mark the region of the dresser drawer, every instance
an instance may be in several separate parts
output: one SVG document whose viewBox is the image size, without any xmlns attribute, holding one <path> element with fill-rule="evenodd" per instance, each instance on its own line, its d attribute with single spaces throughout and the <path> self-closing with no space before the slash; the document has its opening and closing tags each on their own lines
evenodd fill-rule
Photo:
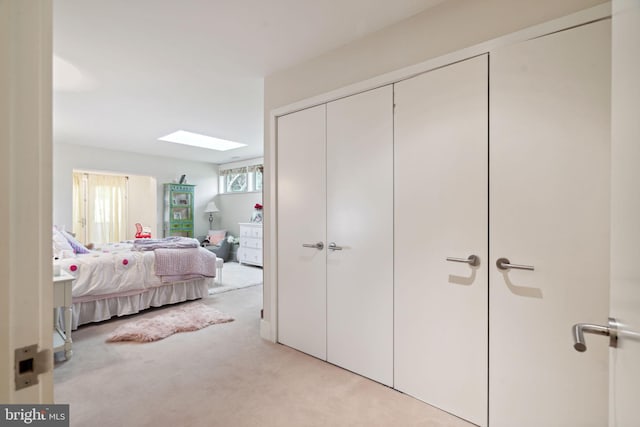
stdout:
<svg viewBox="0 0 640 427">
<path fill-rule="evenodd" d="M 248 224 L 246 225 L 242 224 L 244 225 L 240 225 L 240 237 L 245 237 L 262 238 L 262 225 L 256 224 L 257 225 L 252 225 Z"/>
<path fill-rule="evenodd" d="M 240 246 L 242 247 L 260 249 L 262 248 L 262 239 L 254 238 L 250 238 L 249 237 L 241 239 Z"/>
<path fill-rule="evenodd" d="M 190 230 L 193 228 L 193 224 L 190 222 L 179 222 L 175 223 L 172 223 L 171 227 L 175 230 L 175 229 L 184 230 Z"/>
<path fill-rule="evenodd" d="M 257 265 L 262 265 L 262 251 L 259 249 L 255 249 L 251 248 L 241 247 L 238 252 L 238 258 L 239 262 Z"/>
</svg>

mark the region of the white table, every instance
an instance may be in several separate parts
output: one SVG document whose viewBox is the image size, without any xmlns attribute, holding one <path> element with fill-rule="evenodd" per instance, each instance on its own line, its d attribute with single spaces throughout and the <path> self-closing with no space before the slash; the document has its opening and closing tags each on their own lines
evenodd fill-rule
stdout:
<svg viewBox="0 0 640 427">
<path fill-rule="evenodd" d="M 72 324 L 72 284 L 74 277 L 64 271 L 58 276 L 53 276 L 54 295 L 53 299 L 54 315 L 53 346 L 54 353 L 64 350 L 66 360 L 70 359 L 73 353 L 72 348 L 71 330 Z M 58 323 L 58 314 L 60 309 L 63 309 L 64 321 L 64 330 L 61 329 Z"/>
</svg>

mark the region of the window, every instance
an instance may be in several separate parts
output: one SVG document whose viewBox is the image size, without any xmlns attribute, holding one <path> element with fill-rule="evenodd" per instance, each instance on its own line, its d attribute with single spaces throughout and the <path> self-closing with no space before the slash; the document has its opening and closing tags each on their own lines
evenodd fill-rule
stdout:
<svg viewBox="0 0 640 427">
<path fill-rule="evenodd" d="M 221 194 L 228 193 L 241 193 L 262 191 L 263 185 L 263 165 L 252 165 L 252 166 L 229 169 L 220 169 L 219 188 Z"/>
<path fill-rule="evenodd" d="M 116 242 L 126 239 L 128 176 L 102 175 L 78 172 L 73 172 L 73 230 L 79 240 L 83 243 L 97 243 Z"/>
<path fill-rule="evenodd" d="M 254 187 L 256 191 L 262 191 L 263 187 L 263 183 L 262 178 L 263 180 L 263 174 L 262 169 L 263 171 L 262 165 L 258 170 L 256 170 L 254 174 L 254 179 L 255 185 Z"/>
<path fill-rule="evenodd" d="M 236 173 L 227 175 L 226 184 L 226 188 L 225 192 L 244 192 L 248 191 L 248 175 L 245 171 L 240 173 Z"/>
</svg>

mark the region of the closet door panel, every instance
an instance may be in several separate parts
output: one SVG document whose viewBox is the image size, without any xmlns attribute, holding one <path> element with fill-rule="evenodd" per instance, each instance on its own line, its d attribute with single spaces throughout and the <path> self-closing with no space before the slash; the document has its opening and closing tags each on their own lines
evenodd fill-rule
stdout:
<svg viewBox="0 0 640 427">
<path fill-rule="evenodd" d="M 282 343 L 319 358 L 326 359 L 326 250 L 304 247 L 303 244 L 324 243 L 326 233 L 325 124 L 326 106 L 322 105 L 278 118 L 277 129 L 278 136 L 277 159 L 278 164 L 277 189 L 278 230 L 277 234 L 278 256 L 278 341 Z"/>
<path fill-rule="evenodd" d="M 584 353 L 575 352 L 571 335 L 571 326 L 579 321 L 607 325 L 609 269 L 610 73 L 610 22 L 602 21 L 507 47 L 491 53 L 490 251 L 491 255 L 490 292 L 490 426 L 495 427 L 573 426 L 592 427 L 607 425 L 608 378 L 608 339 L 587 336 L 588 350 Z M 535 271 L 520 270 L 500 271 L 494 264 L 499 257 L 507 257 L 512 263 L 535 266 Z"/>
<path fill-rule="evenodd" d="M 487 424 L 488 338 L 488 245 L 487 238 L 488 204 L 488 60 L 486 55 L 445 67 L 396 84 L 395 90 L 395 381 L 397 389 L 479 425 Z M 447 261 L 447 257 L 466 258 L 471 255 L 479 256 L 480 264 L 474 267 L 464 263 Z"/>
<path fill-rule="evenodd" d="M 391 86 L 386 86 L 327 104 L 327 243 L 335 242 L 342 250 L 327 250 L 327 308 L 328 324 L 327 357 L 330 362 L 390 386 L 393 384 L 393 230 L 393 95 Z"/>
</svg>

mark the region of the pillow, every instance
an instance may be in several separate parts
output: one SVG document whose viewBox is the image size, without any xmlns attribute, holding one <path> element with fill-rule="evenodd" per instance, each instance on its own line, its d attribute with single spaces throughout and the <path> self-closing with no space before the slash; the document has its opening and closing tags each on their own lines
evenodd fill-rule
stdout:
<svg viewBox="0 0 640 427">
<path fill-rule="evenodd" d="M 76 254 L 86 254 L 91 252 L 84 246 L 84 245 L 74 238 L 71 234 L 64 230 L 61 230 L 60 232 L 68 242 L 71 247 Z"/>
<path fill-rule="evenodd" d="M 57 258 L 59 259 L 74 258 L 77 256 L 76 255 L 72 249 L 68 250 L 63 250 L 58 253 Z"/>
<path fill-rule="evenodd" d="M 55 226 L 52 231 L 53 253 L 54 257 L 61 258 L 66 257 L 69 252 L 73 253 L 73 249 L 67 240 Z"/>
<path fill-rule="evenodd" d="M 210 244 L 213 245 L 218 245 L 225 239 L 226 235 L 226 230 L 209 230 L 207 238 Z"/>
</svg>

